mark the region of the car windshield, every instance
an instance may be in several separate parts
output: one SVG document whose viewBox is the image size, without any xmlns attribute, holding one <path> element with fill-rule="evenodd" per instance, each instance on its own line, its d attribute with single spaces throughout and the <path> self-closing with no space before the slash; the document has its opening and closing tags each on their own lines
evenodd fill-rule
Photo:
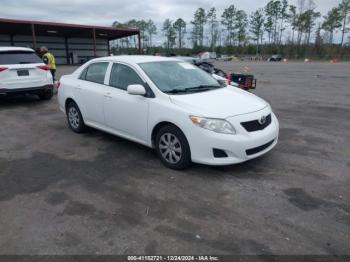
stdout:
<svg viewBox="0 0 350 262">
<path fill-rule="evenodd" d="M 34 52 L 28 51 L 8 51 L 4 52 L 0 52 L 0 64 L 5 65 L 22 64 L 41 63 L 42 63 L 42 61 Z"/>
<path fill-rule="evenodd" d="M 165 61 L 163 62 L 156 62 L 140 63 L 139 65 L 143 70 L 160 90 L 165 93 L 175 94 L 178 93 L 187 93 L 202 92 L 214 89 L 221 88 L 221 84 L 207 73 L 195 66 L 191 64 L 185 62 L 175 61 Z"/>
</svg>

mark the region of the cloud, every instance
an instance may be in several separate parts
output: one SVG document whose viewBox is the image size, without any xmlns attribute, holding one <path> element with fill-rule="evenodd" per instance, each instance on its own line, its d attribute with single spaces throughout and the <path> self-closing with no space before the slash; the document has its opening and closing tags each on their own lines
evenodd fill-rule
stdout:
<svg viewBox="0 0 350 262">
<path fill-rule="evenodd" d="M 208 9 L 212 7 L 216 7 L 219 14 L 230 4 L 234 4 L 237 8 L 245 10 L 248 14 L 258 8 L 266 5 L 267 0 L 247 0 L 243 1 L 237 0 L 152 0 L 145 1 L 133 0 L 103 0 L 103 1 L 89 0 L 0 0 L 1 9 L 0 10 L 0 17 L 16 19 L 24 19 L 48 21 L 102 25 L 111 25 L 114 20 L 124 22 L 133 19 L 153 19 L 156 23 L 160 23 L 167 18 L 174 19 L 180 17 L 187 21 L 191 20 L 194 12 L 199 6 Z M 318 9 L 324 15 L 333 6 L 339 3 L 341 0 L 315 0 Z M 295 4 L 297 0 L 289 1 Z"/>
<path fill-rule="evenodd" d="M 144 20 L 152 19 L 158 28 L 158 34 L 154 39 L 154 44 L 161 44 L 163 40 L 161 36 L 161 29 L 163 21 L 168 18 L 174 21 L 178 18 L 183 18 L 188 24 L 190 28 L 190 23 L 197 8 L 201 7 L 208 10 L 212 7 L 217 8 L 217 17 L 219 18 L 225 8 L 232 4 L 237 8 L 245 10 L 249 14 L 259 8 L 263 7 L 267 4 L 268 0 L 181 0 L 110 0 L 42 0 L 0 0 L 0 17 L 4 18 L 45 21 L 59 22 L 81 24 L 110 26 L 114 21 L 123 22 L 133 19 L 146 19 Z M 314 0 L 317 7 L 316 9 L 321 12 L 323 16 L 333 7 L 339 4 L 340 0 Z M 298 0 L 289 0 L 290 4 L 297 5 Z"/>
</svg>

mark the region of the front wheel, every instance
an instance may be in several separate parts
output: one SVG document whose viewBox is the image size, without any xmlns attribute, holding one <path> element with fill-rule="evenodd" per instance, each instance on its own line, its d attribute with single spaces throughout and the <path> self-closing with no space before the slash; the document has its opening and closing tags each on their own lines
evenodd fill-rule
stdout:
<svg viewBox="0 0 350 262">
<path fill-rule="evenodd" d="M 66 110 L 67 118 L 68 123 L 70 128 L 75 132 L 77 133 L 81 133 L 84 132 L 86 127 L 85 126 L 83 118 L 79 109 L 76 103 L 72 102 L 70 102 L 67 106 Z"/>
<path fill-rule="evenodd" d="M 185 136 L 182 131 L 178 128 L 172 125 L 168 125 L 161 128 L 158 133 L 156 137 L 156 150 L 159 157 L 163 164 L 168 167 L 172 169 L 181 170 L 187 168 L 191 163 L 191 157 L 190 148 L 187 140 Z"/>
</svg>

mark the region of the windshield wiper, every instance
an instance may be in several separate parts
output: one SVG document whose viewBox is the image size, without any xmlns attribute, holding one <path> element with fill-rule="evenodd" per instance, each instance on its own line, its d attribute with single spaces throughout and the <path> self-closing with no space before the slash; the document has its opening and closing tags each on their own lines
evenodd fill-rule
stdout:
<svg viewBox="0 0 350 262">
<path fill-rule="evenodd" d="M 187 93 L 187 90 L 185 89 L 174 89 L 165 91 L 163 92 L 173 94 L 180 93 Z"/>
<path fill-rule="evenodd" d="M 200 85 L 198 86 L 187 88 L 186 87 L 186 91 L 205 91 L 219 88 L 222 86 L 208 85 Z"/>
<path fill-rule="evenodd" d="M 219 88 L 222 86 L 205 85 L 200 85 L 198 86 L 192 87 L 181 89 L 173 89 L 171 90 L 165 91 L 163 92 L 173 94 L 182 93 L 186 93 L 197 92 L 206 91 Z"/>
</svg>

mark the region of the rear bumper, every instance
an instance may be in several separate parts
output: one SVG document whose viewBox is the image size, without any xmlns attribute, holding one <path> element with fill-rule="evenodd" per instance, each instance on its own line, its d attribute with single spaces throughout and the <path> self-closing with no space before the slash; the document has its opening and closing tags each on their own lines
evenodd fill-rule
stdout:
<svg viewBox="0 0 350 262">
<path fill-rule="evenodd" d="M 25 94 L 36 94 L 53 89 L 53 84 L 49 84 L 47 85 L 36 87 L 18 88 L 13 88 L 9 89 L 5 88 L 0 88 L 0 95 L 6 95 Z"/>
</svg>

